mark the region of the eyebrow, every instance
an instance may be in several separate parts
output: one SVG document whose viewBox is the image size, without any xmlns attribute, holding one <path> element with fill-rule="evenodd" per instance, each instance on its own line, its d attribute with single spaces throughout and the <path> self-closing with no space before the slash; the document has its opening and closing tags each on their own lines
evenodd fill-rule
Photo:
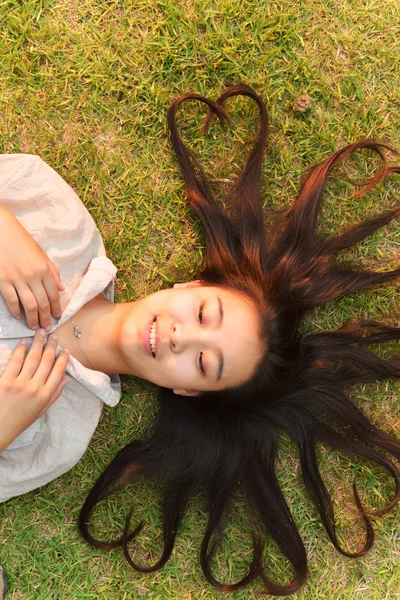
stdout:
<svg viewBox="0 0 400 600">
<path fill-rule="evenodd" d="M 222 300 L 218 295 L 217 300 L 218 298 L 219 312 L 219 319 L 218 323 L 219 327 L 222 325 L 224 316 Z"/>
<path fill-rule="evenodd" d="M 221 378 L 223 372 L 224 364 L 224 360 L 222 352 L 219 352 L 219 358 L 218 356 L 219 363 L 216 380 L 218 382 Z M 218 295 L 217 299 L 218 299 L 219 313 L 218 324 L 220 328 L 222 324 L 224 316 L 222 300 Z"/>
<path fill-rule="evenodd" d="M 216 381 L 219 381 L 221 378 L 223 370 L 224 364 L 224 359 L 221 351 L 219 354 L 219 365 L 217 374 Z"/>
</svg>

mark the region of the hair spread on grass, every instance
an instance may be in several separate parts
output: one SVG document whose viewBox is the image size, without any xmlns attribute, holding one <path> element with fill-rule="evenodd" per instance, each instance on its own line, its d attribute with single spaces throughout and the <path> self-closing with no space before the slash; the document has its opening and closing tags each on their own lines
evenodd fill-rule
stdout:
<svg viewBox="0 0 400 600">
<path fill-rule="evenodd" d="M 133 442 L 120 451 L 90 491 L 80 515 L 80 532 L 90 544 L 103 548 L 121 546 L 129 563 L 141 573 L 160 569 L 169 558 L 190 496 L 200 491 L 208 506 L 208 520 L 200 551 L 200 562 L 207 581 L 223 591 L 237 590 L 260 577 L 267 593 L 284 596 L 299 590 L 307 576 L 307 558 L 305 548 L 277 478 L 278 441 L 285 431 L 297 445 L 304 484 L 334 547 L 345 556 L 360 557 L 371 548 L 375 535 L 370 515 L 384 514 L 395 505 L 400 495 L 400 476 L 393 458 L 400 460 L 400 443 L 395 437 L 375 427 L 348 396 L 352 385 L 400 377 L 400 355 L 382 359 L 368 347 L 400 339 L 400 328 L 372 321 L 357 322 L 334 331 L 303 333 L 298 329 L 308 311 L 357 290 L 391 281 L 400 275 L 400 268 L 377 273 L 337 259 L 338 252 L 355 245 L 400 214 L 400 207 L 356 224 L 340 234 L 324 238 L 316 232 L 325 182 L 332 169 L 358 150 L 367 149 L 379 156 L 380 168 L 365 183 L 362 194 L 371 189 L 389 173 L 400 173 L 399 167 L 389 165 L 385 154 L 394 152 L 389 146 L 367 139 L 349 145 L 336 152 L 309 171 L 291 208 L 282 216 L 266 215 L 272 224 L 267 230 L 260 197 L 261 167 L 268 134 L 268 115 L 262 99 L 247 85 L 232 86 L 215 102 L 196 94 L 187 94 L 175 100 L 167 113 L 171 141 L 182 170 L 188 201 L 203 224 L 208 250 L 201 278 L 209 285 L 221 286 L 247 294 L 258 306 L 266 350 L 255 376 L 241 387 L 185 399 L 163 389 L 157 417 L 147 437 Z M 181 138 L 175 120 L 180 103 L 195 99 L 210 107 L 204 123 L 205 131 L 214 115 L 222 121 L 229 120 L 222 103 L 234 95 L 248 96 L 258 105 L 261 127 L 243 172 L 224 203 L 230 207 L 229 216 L 215 200 L 204 172 Z M 396 483 L 393 498 L 383 509 L 373 512 L 363 507 L 355 483 L 353 489 L 355 506 L 365 526 L 365 538 L 353 553 L 342 547 L 337 535 L 332 500 L 319 469 L 317 447 L 320 442 L 346 455 L 375 463 L 386 469 Z M 121 537 L 111 542 L 95 540 L 88 528 L 93 509 L 101 501 L 141 478 L 150 478 L 159 482 L 163 504 L 163 550 L 157 563 L 145 567 L 134 560 L 128 548 L 141 529 L 142 523 L 131 531 L 132 508 Z M 222 584 L 213 575 L 212 560 L 223 533 L 233 500 L 240 491 L 253 521 L 253 555 L 246 575 L 235 584 Z M 286 584 L 271 580 L 263 556 L 264 543 L 272 538 L 293 569 L 293 578 Z"/>
</svg>

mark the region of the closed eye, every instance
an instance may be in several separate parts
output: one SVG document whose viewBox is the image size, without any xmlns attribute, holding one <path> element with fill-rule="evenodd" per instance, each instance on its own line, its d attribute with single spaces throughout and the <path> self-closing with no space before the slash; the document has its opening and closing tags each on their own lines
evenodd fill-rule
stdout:
<svg viewBox="0 0 400 600">
<path fill-rule="evenodd" d="M 199 310 L 198 319 L 199 317 L 199 323 L 202 324 L 203 322 L 203 317 L 204 303 L 205 302 L 201 303 Z"/>
<path fill-rule="evenodd" d="M 199 370 L 202 375 L 205 375 L 205 372 L 203 364 L 203 352 L 200 352 L 199 357 L 198 366 Z"/>
</svg>

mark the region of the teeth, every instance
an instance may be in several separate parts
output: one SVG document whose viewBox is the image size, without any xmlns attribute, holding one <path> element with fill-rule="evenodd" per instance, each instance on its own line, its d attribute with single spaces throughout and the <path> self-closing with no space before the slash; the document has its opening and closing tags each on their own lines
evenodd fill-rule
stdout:
<svg viewBox="0 0 400 600">
<path fill-rule="evenodd" d="M 150 334 L 150 343 L 151 351 L 154 357 L 155 357 L 156 345 L 156 321 L 155 319 L 151 327 Z"/>
</svg>

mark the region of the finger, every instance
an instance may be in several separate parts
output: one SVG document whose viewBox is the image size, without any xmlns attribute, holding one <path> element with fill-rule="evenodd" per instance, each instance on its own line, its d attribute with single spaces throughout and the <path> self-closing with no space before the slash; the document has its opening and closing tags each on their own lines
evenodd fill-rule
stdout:
<svg viewBox="0 0 400 600">
<path fill-rule="evenodd" d="M 40 327 L 50 331 L 52 322 L 51 320 L 50 303 L 47 293 L 42 282 L 40 281 L 35 281 L 30 284 L 31 290 L 36 302 L 39 322 Z"/>
<path fill-rule="evenodd" d="M 43 350 L 45 339 L 45 332 L 43 329 L 39 329 L 34 338 L 31 346 L 25 359 L 23 366 L 21 370 L 20 377 L 25 381 L 30 381 L 37 370 L 42 358 Z"/>
<path fill-rule="evenodd" d="M 36 371 L 34 372 L 33 378 L 37 382 L 39 386 L 44 386 L 51 371 L 54 365 L 56 349 L 57 347 L 57 338 L 56 334 L 51 334 L 47 339 L 46 345 L 42 353 L 41 359 Z"/>
<path fill-rule="evenodd" d="M 15 287 L 20 301 L 24 309 L 27 322 L 28 326 L 32 329 L 37 329 L 39 321 L 38 318 L 37 302 L 34 295 L 31 290 L 29 286 L 24 282 L 19 282 Z"/>
<path fill-rule="evenodd" d="M 18 295 L 13 284 L 9 282 L 4 282 L 0 287 L 0 292 L 3 296 L 5 301 L 12 316 L 18 319 L 22 318 L 22 314 L 19 300 Z"/>
<path fill-rule="evenodd" d="M 50 311 L 53 316 L 57 319 L 61 317 L 61 305 L 60 298 L 59 289 L 57 281 L 54 276 L 53 272 L 51 272 L 43 278 L 43 283 L 48 300 L 50 304 Z"/>
<path fill-rule="evenodd" d="M 25 339 L 22 339 L 16 347 L 2 375 L 3 378 L 14 379 L 18 376 L 20 372 L 24 362 L 27 343 Z"/>
<path fill-rule="evenodd" d="M 64 376 L 66 368 L 68 363 L 69 357 L 69 352 L 67 349 L 63 349 L 58 356 L 47 378 L 45 385 L 45 389 L 47 390 L 48 394 L 52 396 L 56 391 L 58 387 Z"/>
<path fill-rule="evenodd" d="M 46 345 L 43 351 L 40 362 L 36 371 L 33 378 L 37 381 L 38 385 L 45 385 L 48 377 L 54 365 L 57 346 L 57 335 L 54 333 L 47 337 Z"/>
<path fill-rule="evenodd" d="M 55 279 L 59 291 L 63 291 L 65 290 L 65 286 L 62 282 L 60 274 L 58 270 L 53 263 L 49 260 L 49 265 Z"/>
<path fill-rule="evenodd" d="M 42 409 L 39 415 L 39 417 L 46 412 L 51 405 L 59 398 L 63 390 L 68 383 L 68 379 L 67 378 L 63 378 L 63 379 L 58 385 L 54 393 L 50 399 L 47 403 Z"/>
</svg>

